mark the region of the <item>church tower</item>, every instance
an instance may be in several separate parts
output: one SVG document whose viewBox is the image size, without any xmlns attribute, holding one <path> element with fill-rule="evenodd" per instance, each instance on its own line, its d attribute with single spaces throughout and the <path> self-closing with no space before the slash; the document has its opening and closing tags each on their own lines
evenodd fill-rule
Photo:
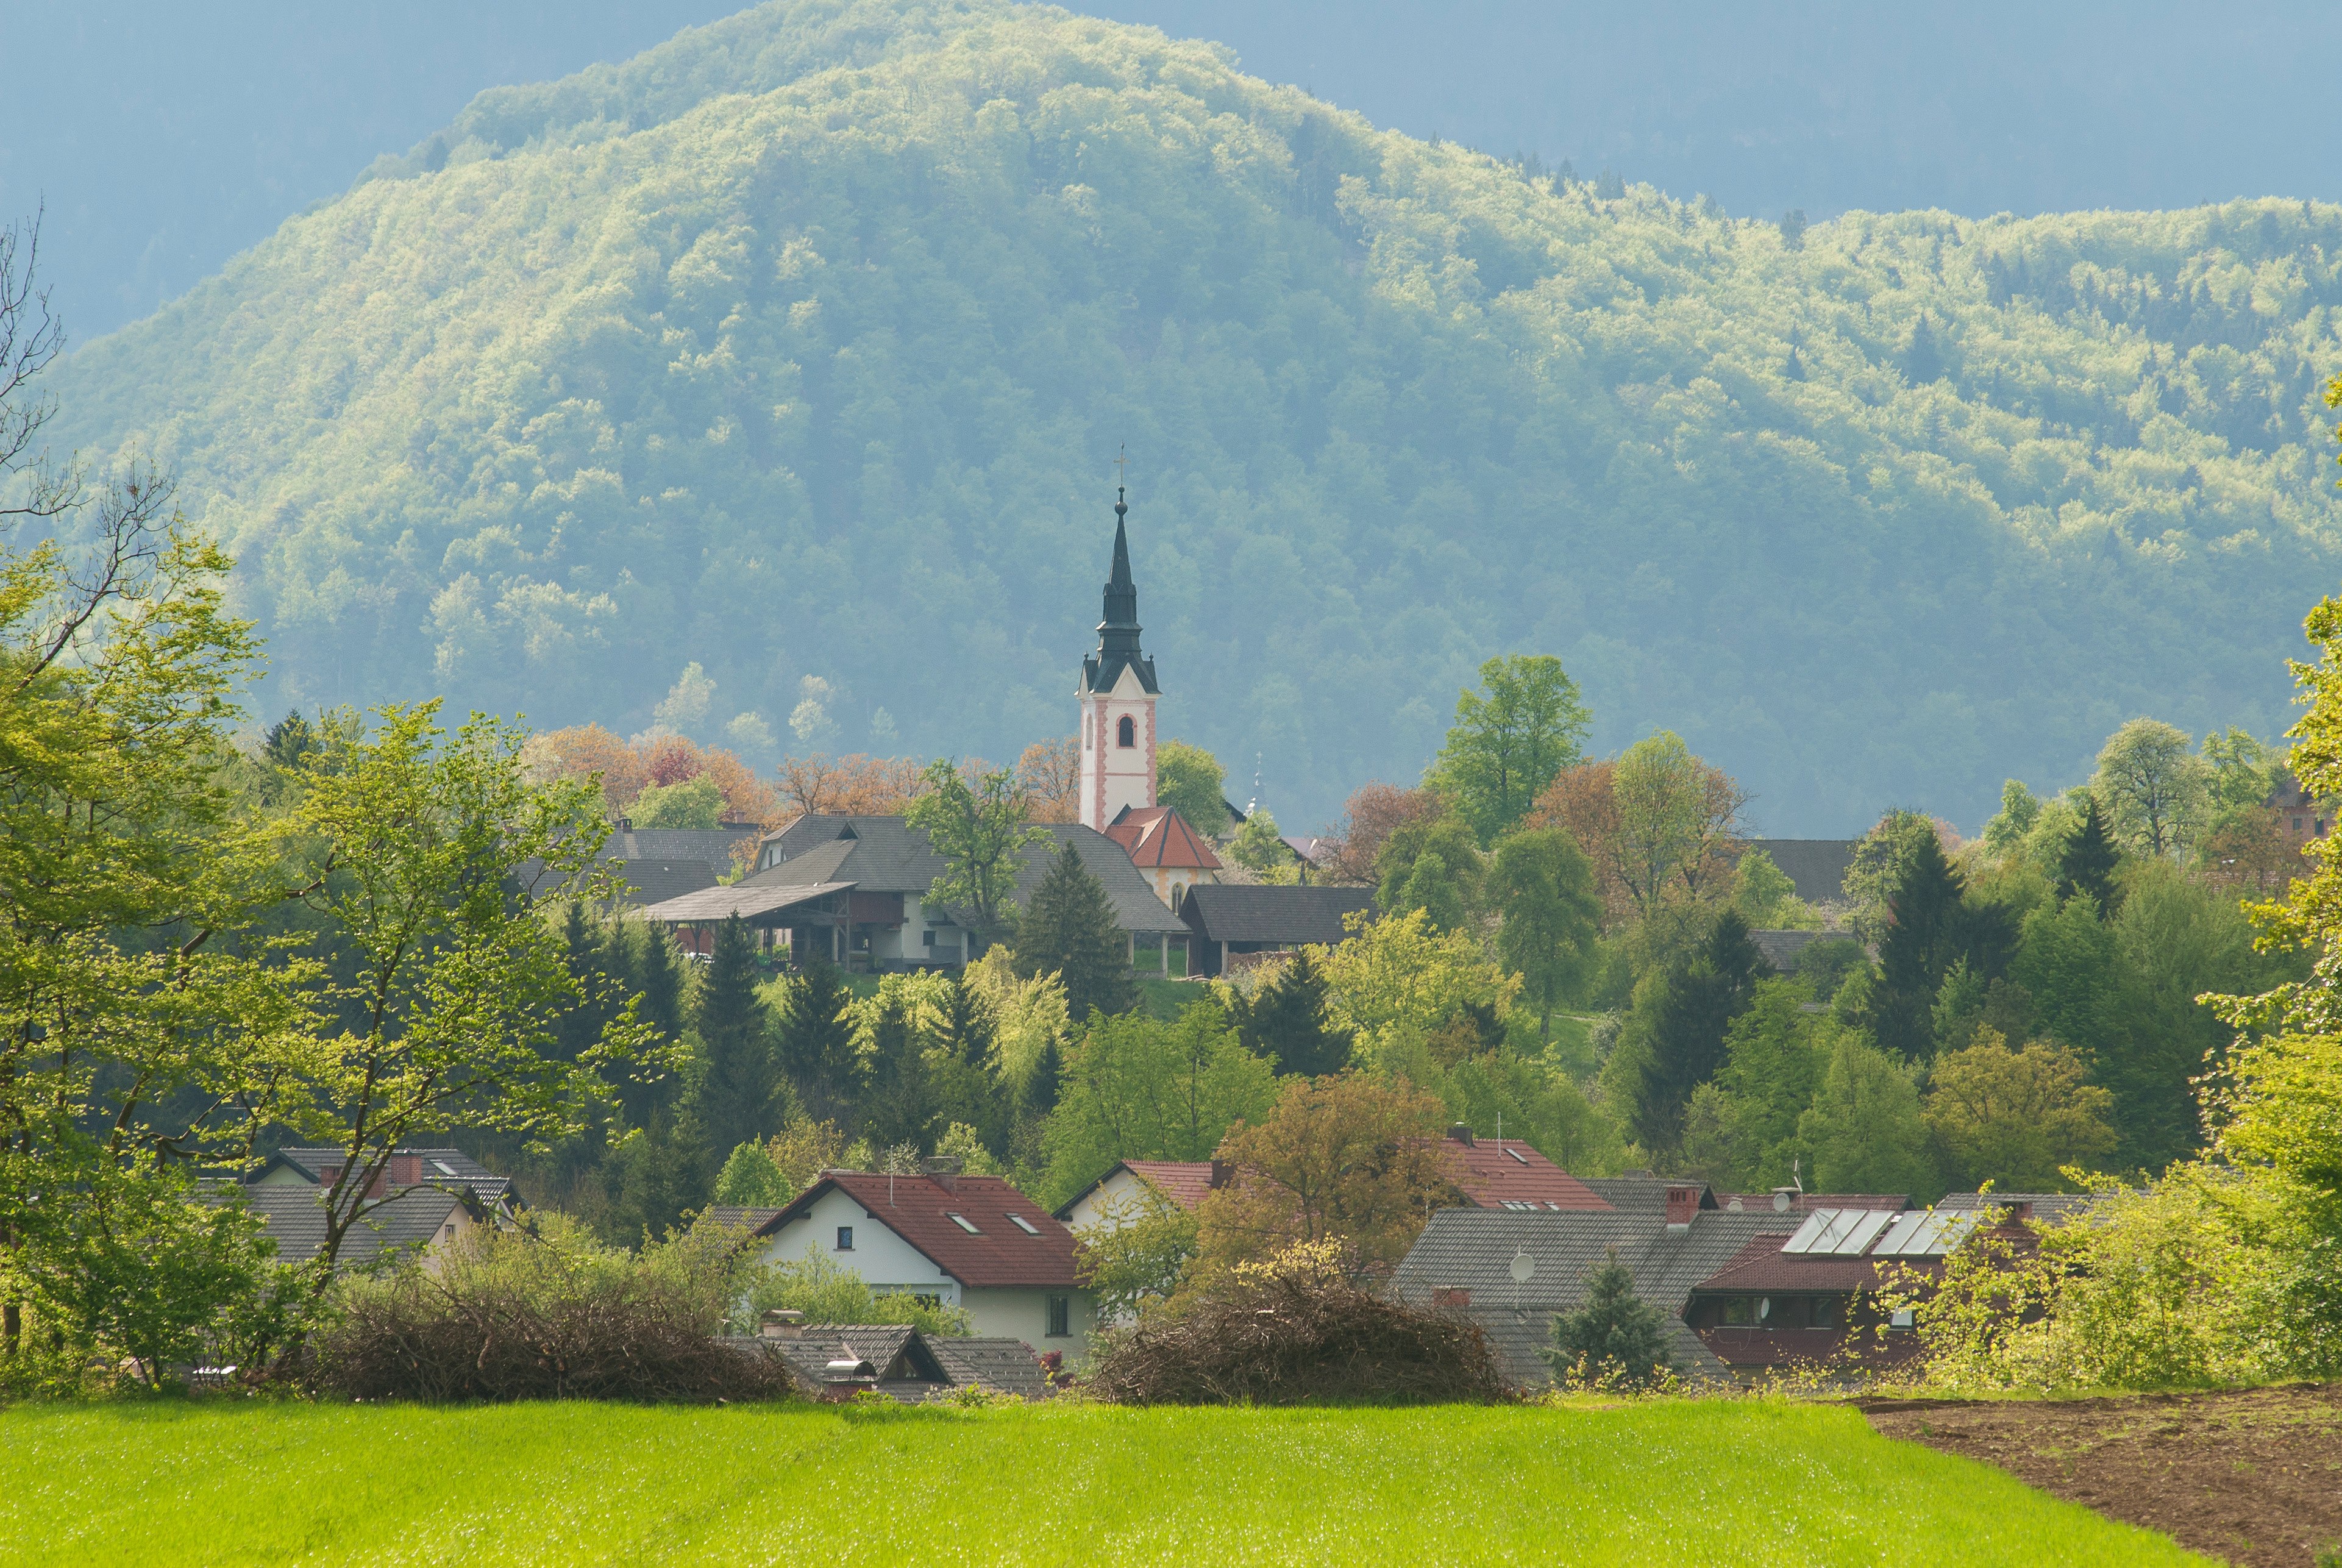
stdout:
<svg viewBox="0 0 2342 1568">
<path fill-rule="evenodd" d="M 1153 807 L 1156 802 L 1156 755 L 1157 685 L 1153 661 L 1143 655 L 1124 520 L 1127 508 L 1118 487 L 1111 574 L 1104 588 L 1104 608 L 1097 650 L 1085 660 L 1076 699 L 1081 711 L 1078 822 L 1103 832 L 1126 807 Z"/>
</svg>

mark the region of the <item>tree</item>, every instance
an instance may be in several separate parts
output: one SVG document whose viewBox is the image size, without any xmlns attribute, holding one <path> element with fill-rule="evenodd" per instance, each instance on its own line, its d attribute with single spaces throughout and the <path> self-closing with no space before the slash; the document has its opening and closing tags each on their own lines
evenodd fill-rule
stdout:
<svg viewBox="0 0 2342 1568">
<path fill-rule="evenodd" d="M 1785 248 L 1792 251 L 1800 250 L 1804 247 L 1804 237 L 1807 224 L 1805 213 L 1800 208 L 1792 208 L 1785 212 L 1777 226 Z"/>
<path fill-rule="evenodd" d="M 1122 1159 L 1209 1159 L 1232 1123 L 1266 1114 L 1276 1097 L 1270 1065 L 1245 1049 L 1215 1000 L 1192 1002 L 1170 1025 L 1137 1013 L 1094 1019 L 1086 1037 L 1066 1053 L 1056 1104 L 1042 1128 L 1042 1143 L 1049 1162 L 1043 1198 L 1052 1203 L 1068 1199 Z"/>
<path fill-rule="evenodd" d="M 1428 789 L 1405 789 L 1382 782 L 1370 782 L 1353 792 L 1346 804 L 1343 819 L 1334 836 L 1337 845 L 1326 862 L 1327 876 L 1339 882 L 1369 886 L 1379 881 L 1377 868 L 1381 849 L 1391 833 L 1409 822 L 1438 815 L 1446 808 L 1440 798 Z"/>
<path fill-rule="evenodd" d="M 1662 1313 L 1635 1293 L 1633 1276 L 1612 1248 L 1606 1249 L 1605 1261 L 1587 1276 L 1583 1304 L 1570 1312 L 1554 1314 L 1549 1326 L 1550 1345 L 1539 1352 L 1558 1381 L 1613 1386 L 1643 1387 L 1678 1373 Z"/>
<path fill-rule="evenodd" d="M 1932 1010 L 1947 973 L 1968 950 L 1972 935 L 1963 901 L 1965 883 L 1945 856 L 1937 835 L 1932 830 L 1904 835 L 1886 927 L 1878 940 L 1879 969 L 1869 1016 L 1877 1043 L 1909 1059 L 1923 1060 L 1933 1054 Z"/>
<path fill-rule="evenodd" d="M 2201 745 L 2201 755 L 2211 769 L 2210 792 L 2215 813 L 2244 808 L 2259 808 L 2276 789 L 2285 769 L 2283 754 L 2242 729 L 2231 726 L 2222 731 L 2207 734 Z"/>
<path fill-rule="evenodd" d="M 698 1049 L 693 1067 L 690 1098 L 696 1116 L 709 1140 L 711 1151 L 731 1149 L 767 1138 L 792 1111 L 786 1082 L 774 1053 L 770 1017 L 757 992 L 758 977 L 755 938 L 745 923 L 734 917 L 718 928 L 713 953 L 698 987 L 694 1013 Z"/>
<path fill-rule="evenodd" d="M 1255 1054 L 1274 1060 L 1280 1072 L 1315 1077 L 1341 1070 L 1349 1062 L 1354 1035 L 1333 1016 L 1330 989 L 1316 950 L 1306 946 L 1296 950 L 1251 998 L 1231 990 L 1230 1006 L 1240 1040 Z"/>
<path fill-rule="evenodd" d="M 1211 752 L 1180 740 L 1169 739 L 1157 746 L 1156 760 L 1158 804 L 1172 808 L 1197 831 L 1208 838 L 1216 838 L 1227 831 L 1228 819 L 1226 799 L 1226 770 Z"/>
<path fill-rule="evenodd" d="M 816 960 L 786 982 L 774 1034 L 776 1058 L 799 1101 L 817 1121 L 843 1114 L 852 1103 L 856 1090 L 852 995 L 835 966 Z"/>
<path fill-rule="evenodd" d="M 1729 778 L 1690 753 L 1679 737 L 1664 730 L 1627 749 L 1612 766 L 1611 778 L 1614 809 L 1607 854 L 1615 875 L 1638 917 L 1646 920 L 1672 895 L 1696 900 L 1717 887 L 1729 872 L 1746 796 Z"/>
<path fill-rule="evenodd" d="M 878 1148 L 929 1147 L 936 1129 L 937 1112 L 927 1061 L 956 986 L 950 976 L 933 972 L 887 974 L 880 980 L 876 995 L 853 1003 L 858 1131 Z"/>
<path fill-rule="evenodd" d="M 1079 736 L 1068 736 L 1053 740 L 1034 742 L 1025 749 L 1016 765 L 1017 780 L 1026 798 L 1030 819 L 1038 823 L 1069 823 L 1078 820 Z"/>
<path fill-rule="evenodd" d="M 1490 659 L 1480 667 L 1480 689 L 1460 691 L 1454 721 L 1433 770 L 1433 782 L 1456 798 L 1460 811 L 1485 846 L 1520 821 L 1556 774 L 1577 762 L 1590 719 L 1576 684 L 1551 656 L 1516 655 Z"/>
<path fill-rule="evenodd" d="M 986 945 L 996 940 L 1015 919 L 1014 891 L 1025 863 L 1023 849 L 1049 839 L 1046 829 L 1029 824 L 1027 801 L 1010 771 L 980 772 L 973 784 L 949 760 L 938 759 L 922 772 L 923 791 L 906 812 L 910 826 L 923 832 L 946 868 L 932 883 L 928 899 L 947 908 Z"/>
<path fill-rule="evenodd" d="M 1454 1175 L 1446 1145 L 1439 1134 L 1442 1107 L 1429 1093 L 1404 1082 L 1385 1083 L 1355 1071 L 1319 1080 L 1289 1080 L 1266 1119 L 1233 1127 L 1217 1151 L 1236 1172 L 1227 1183 L 1209 1193 L 1196 1210 L 1199 1266 L 1216 1270 L 1267 1258 L 1296 1242 L 1343 1241 L 1364 1271 L 1376 1272 L 1396 1266 L 1436 1208 L 1454 1196 Z"/>
<path fill-rule="evenodd" d="M 780 793 L 791 814 L 896 815 L 904 812 L 924 789 L 925 773 L 913 759 L 885 759 L 856 753 L 833 759 L 823 752 L 785 759 L 779 766 Z"/>
<path fill-rule="evenodd" d="M 1943 853 L 1937 823 L 1920 813 L 1891 809 L 1857 845 L 1842 889 L 1851 908 L 1849 921 L 1858 937 L 1868 943 L 1882 940 L 1893 918 L 1893 900 L 1907 873 L 1907 867 L 1922 854 L 1921 839 L 1937 839 L 1938 858 Z"/>
<path fill-rule="evenodd" d="M 1292 849 L 1284 842 L 1274 817 L 1265 809 L 1255 809 L 1239 829 L 1228 850 L 1230 857 L 1254 874 L 1276 880 L 1278 874 L 1296 866 L 1296 858 Z"/>
<path fill-rule="evenodd" d="M 2080 1050 L 2087 1060 L 2107 1060 L 2119 1053 L 2127 990 L 2117 940 L 2087 897 L 2077 897 L 2059 906 L 2046 902 L 2029 912 L 2023 922 L 2020 947 L 2011 967 L 2011 977 L 2027 991 L 2037 1032 Z"/>
<path fill-rule="evenodd" d="M 1377 907 L 1386 915 L 1422 910 L 1435 930 L 1459 931 L 1473 924 L 1479 907 L 1485 863 L 1472 828 L 1459 816 L 1444 814 L 1406 823 L 1387 835 L 1378 859 Z"/>
<path fill-rule="evenodd" d="M 2079 1054 L 2068 1047 L 2036 1040 L 2012 1050 L 1998 1032 L 1983 1027 L 1972 1045 L 1940 1055 L 1932 1069 L 1924 1115 L 1942 1142 L 1961 1181 L 1972 1185 L 1989 1181 L 2006 1191 L 2055 1191 L 2064 1188 L 2063 1167 L 2091 1162 L 2112 1151 L 2117 1139 L 2108 1120 L 2114 1101 L 2106 1090 L 2087 1082 L 2087 1070 Z"/>
<path fill-rule="evenodd" d="M 1798 1141 L 1799 1119 L 1814 1101 L 1839 1029 L 1826 1017 L 1804 1010 L 1811 993 L 1802 980 L 1772 978 L 1758 981 L 1750 1007 L 1733 1021 L 1726 1033 L 1726 1059 L 1715 1081 L 1733 1105 L 1731 1180 L 1766 1188 L 1789 1181 L 1792 1160 L 1811 1155 Z"/>
<path fill-rule="evenodd" d="M 1169 1199 L 1151 1184 L 1142 1181 L 1136 1193 L 1101 1201 L 1098 1220 L 1076 1229 L 1076 1278 L 1096 1293 L 1101 1322 L 1136 1318 L 1149 1304 L 1169 1299 L 1180 1286 L 1196 1252 L 1198 1218 Z"/>
<path fill-rule="evenodd" d="M 2044 803 L 2020 780 L 2010 779 L 2004 782 L 2000 810 L 1987 822 L 1981 838 L 1994 854 L 2006 858 L 2017 852 L 2041 816 Z"/>
<path fill-rule="evenodd" d="M 1017 973 L 1026 979 L 1055 972 L 1063 982 L 1070 1015 L 1086 1020 L 1094 1011 L 1111 1015 L 1127 1011 L 1137 1004 L 1137 990 L 1129 961 L 1128 941 L 1102 885 L 1089 873 L 1072 840 L 1066 841 L 1036 890 L 1016 933 L 1013 960 Z"/>
<path fill-rule="evenodd" d="M 1368 920 L 1351 916 L 1356 930 L 1347 940 L 1318 954 L 1331 993 L 1334 1018 L 1353 1035 L 1355 1050 L 1366 1062 L 1375 1063 L 1386 1052 L 1422 1043 L 1438 1026 L 1473 1008 L 1501 1016 L 1516 996 L 1520 982 L 1487 961 L 1468 932 L 1436 932 L 1422 910 Z"/>
<path fill-rule="evenodd" d="M 2212 765 L 2195 754 L 2188 735 L 2161 721 L 2140 718 L 2127 722 L 2109 738 L 2099 754 L 2090 789 L 2094 801 L 2104 801 L 2114 834 L 2139 852 L 2155 857 L 2177 854 L 2195 842 L 2204 824 L 2215 779 Z"/>
<path fill-rule="evenodd" d="M 1914 1070 L 1850 1032 L 1837 1040 L 1812 1107 L 1800 1118 L 1799 1137 L 1813 1152 L 1813 1185 L 1817 1191 L 1911 1195 L 1929 1201 L 1940 1190 L 1933 1166 Z"/>
<path fill-rule="evenodd" d="M 591 868 L 607 832 L 596 789 L 584 780 L 531 784 L 520 759 L 525 733 L 507 722 L 475 715 L 450 737 L 437 727 L 435 703 L 377 709 L 377 729 L 328 768 L 311 761 L 304 797 L 287 826 L 315 867 L 311 904 L 354 965 L 319 988 L 321 998 L 349 1025 L 306 1046 L 299 1103 L 285 1119 L 300 1135 L 343 1151 L 343 1165 L 319 1195 L 323 1226 L 314 1288 L 322 1292 L 348 1233 L 404 1189 L 375 1189 L 395 1148 L 460 1126 L 540 1141 L 569 1134 L 600 1085 L 593 1070 L 650 1047 L 630 1003 L 575 1062 L 556 1055 L 556 1020 L 578 998 L 559 931 L 507 888 L 517 867 L 539 860 L 556 884 L 584 884 L 599 901 L 615 892 Z"/>
<path fill-rule="evenodd" d="M 2221 818 L 2201 845 L 2195 863 L 2205 879 L 2241 896 L 2254 896 L 2265 900 L 2284 891 L 2292 879 L 2310 869 L 2297 841 L 2283 831 L 2276 809 L 2257 805 L 2232 809 Z"/>
<path fill-rule="evenodd" d="M 1726 1034 L 1733 1020 L 1749 1006 L 1767 966 L 1736 913 L 1726 910 L 1708 923 L 1703 939 L 1645 977 L 1636 987 L 1635 1002 L 1605 1073 L 1618 1091 L 1626 1125 L 1648 1153 L 1672 1152 L 1680 1141 L 1685 1108 L 1696 1086 L 1710 1080 L 1724 1061 Z"/>
<path fill-rule="evenodd" d="M 2108 830 L 2095 791 L 2087 796 L 2078 824 L 2064 842 L 2057 869 L 2057 894 L 2062 901 L 2082 894 L 2102 913 L 2111 914 L 2119 904 L 2119 890 L 2113 875 L 2120 860 L 2120 852 Z"/>
<path fill-rule="evenodd" d="M 718 1172 L 711 1197 L 716 1204 L 746 1207 L 784 1207 L 796 1191 L 765 1145 L 748 1141 L 736 1146 Z"/>
<path fill-rule="evenodd" d="M 637 829 L 714 829 L 723 821 L 725 800 L 714 779 L 704 773 L 671 785 L 645 788 L 635 799 L 629 815 Z"/>
<path fill-rule="evenodd" d="M 1523 979 L 1522 1000 L 1538 1016 L 1542 1038 L 1551 1040 L 1551 1016 L 1584 982 L 1592 968 L 1600 912 L 1591 866 L 1565 830 L 1549 829 L 1524 829 L 1499 839 L 1490 859 L 1486 883 L 1486 897 L 1501 918 L 1496 944 L 1500 961 Z"/>
<path fill-rule="evenodd" d="M 1777 865 L 1767 850 L 1752 848 L 1743 852 L 1731 876 L 1731 905 L 1754 930 L 1818 929 L 1822 922 L 1797 895 L 1796 884 Z"/>
</svg>

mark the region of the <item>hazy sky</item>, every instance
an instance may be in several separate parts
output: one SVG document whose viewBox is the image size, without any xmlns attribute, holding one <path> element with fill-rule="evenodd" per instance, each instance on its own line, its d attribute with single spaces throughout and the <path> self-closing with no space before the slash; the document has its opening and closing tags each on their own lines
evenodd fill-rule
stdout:
<svg viewBox="0 0 2342 1568">
<path fill-rule="evenodd" d="M 2087 206 L 2161 206 L 2262 194 L 2342 198 L 2342 154 L 2323 41 L 2331 13 L 2305 4 L 1974 0 L 1957 6 L 1794 3 L 1586 5 L 1489 0 L 1103 0 L 1082 9 L 1227 43 L 1256 74 L 1302 85 L 1389 126 L 1646 179 L 1685 196 L 1705 190 L 1738 214 L 1938 206 L 1973 214 Z M 559 76 L 736 9 L 726 0 L 408 0 L 397 5 L 278 0 L 0 0 L 8 95 L 0 104 L 0 219 L 47 204 L 44 269 L 76 340 L 151 312 L 308 205 L 339 192 L 379 153 L 405 151 L 488 85 Z"/>
</svg>

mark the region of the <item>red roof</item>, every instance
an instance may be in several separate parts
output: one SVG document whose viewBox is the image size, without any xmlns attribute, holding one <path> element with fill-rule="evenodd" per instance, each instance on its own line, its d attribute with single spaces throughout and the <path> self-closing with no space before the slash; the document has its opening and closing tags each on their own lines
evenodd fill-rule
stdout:
<svg viewBox="0 0 2342 1568">
<path fill-rule="evenodd" d="M 1124 848 L 1136 866 L 1179 869 L 1218 869 L 1221 864 L 1207 845 L 1172 807 L 1156 806 L 1145 808 L 1125 807 L 1105 831 L 1106 836 Z"/>
<path fill-rule="evenodd" d="M 1122 1166 L 1151 1183 L 1181 1209 L 1193 1211 L 1212 1189 L 1212 1161 L 1125 1161 Z"/>
<path fill-rule="evenodd" d="M 774 1236 L 830 1190 L 840 1190 L 856 1201 L 872 1220 L 886 1227 L 965 1286 L 1075 1286 L 1076 1243 L 1070 1230 L 1026 1196 L 999 1177 L 969 1175 L 943 1179 L 922 1175 L 888 1175 L 832 1171 L 756 1230 L 759 1236 Z M 1033 1228 L 1029 1231 L 1016 1222 L 1017 1217 Z"/>
<path fill-rule="evenodd" d="M 1476 1206 L 1484 1208 L 1526 1207 L 1547 1211 L 1609 1211 L 1613 1207 L 1578 1180 L 1566 1173 L 1526 1142 L 1516 1140 L 1477 1139 L 1468 1145 L 1451 1135 L 1446 1141 L 1447 1152 L 1454 1161 L 1457 1185 Z"/>
<path fill-rule="evenodd" d="M 1876 1259 L 1869 1256 L 1816 1253 L 1790 1254 L 1781 1251 L 1789 1235 L 1777 1233 L 1755 1237 L 1712 1275 L 1693 1288 L 1696 1292 L 1734 1293 L 1866 1292 L 1877 1289 L 1884 1268 L 1897 1264 L 1914 1273 L 1940 1272 L 1942 1258 L 1901 1256 Z"/>
</svg>

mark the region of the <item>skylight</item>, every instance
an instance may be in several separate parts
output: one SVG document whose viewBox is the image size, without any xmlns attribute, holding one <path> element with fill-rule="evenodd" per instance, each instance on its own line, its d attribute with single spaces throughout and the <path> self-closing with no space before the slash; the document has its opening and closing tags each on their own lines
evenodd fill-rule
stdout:
<svg viewBox="0 0 2342 1568">
<path fill-rule="evenodd" d="M 1504 1152 L 1517 1162 L 1525 1166 L 1528 1163 L 1524 1155 L 1515 1149 L 1508 1147 L 1504 1147 Z"/>
<path fill-rule="evenodd" d="M 982 1233 L 978 1227 L 970 1220 L 963 1214 L 947 1211 L 947 1217 L 966 1232 L 973 1235 Z"/>
<path fill-rule="evenodd" d="M 1041 1234 L 1040 1231 L 1021 1214 L 1011 1213 L 1007 1216 L 1011 1222 L 1027 1234 L 1036 1236 Z"/>
<path fill-rule="evenodd" d="M 451 1177 L 458 1174 L 449 1163 L 442 1160 L 435 1158 L 430 1161 L 434 1168 L 443 1174 Z"/>
</svg>

